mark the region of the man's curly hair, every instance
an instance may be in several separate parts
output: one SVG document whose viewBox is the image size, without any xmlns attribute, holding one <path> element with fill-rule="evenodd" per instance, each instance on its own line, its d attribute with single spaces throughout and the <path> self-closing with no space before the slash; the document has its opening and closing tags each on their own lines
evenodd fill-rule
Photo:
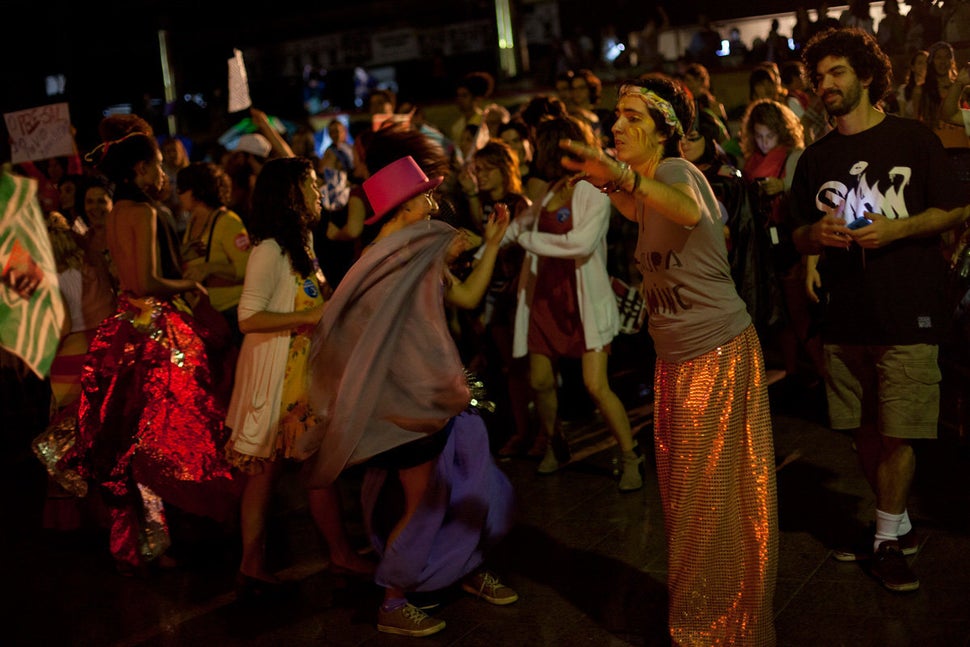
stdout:
<svg viewBox="0 0 970 647">
<path fill-rule="evenodd" d="M 889 58 L 880 48 L 874 36 L 861 29 L 855 28 L 827 29 L 812 37 L 805 47 L 802 57 L 813 86 L 818 89 L 816 75 L 818 63 L 827 56 L 846 57 L 857 76 L 861 81 L 872 78 L 868 89 L 870 104 L 875 105 L 884 98 L 891 87 L 892 79 L 892 65 Z"/>
</svg>

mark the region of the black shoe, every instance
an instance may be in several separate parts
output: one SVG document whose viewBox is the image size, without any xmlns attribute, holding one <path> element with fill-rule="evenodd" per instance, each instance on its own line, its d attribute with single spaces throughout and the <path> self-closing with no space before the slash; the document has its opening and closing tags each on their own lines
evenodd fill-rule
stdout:
<svg viewBox="0 0 970 647">
<path fill-rule="evenodd" d="M 908 592 L 917 590 L 919 586 L 919 581 L 908 565 L 897 541 L 890 540 L 881 543 L 871 560 L 865 562 L 866 571 L 887 589 L 894 592 Z"/>
<path fill-rule="evenodd" d="M 864 561 L 872 558 L 875 528 L 871 523 L 852 544 L 839 547 L 833 550 L 833 558 L 843 562 Z M 899 548 L 904 556 L 910 556 L 916 554 L 919 549 L 919 540 L 915 532 L 915 528 L 911 528 L 909 532 L 897 538 Z"/>
</svg>

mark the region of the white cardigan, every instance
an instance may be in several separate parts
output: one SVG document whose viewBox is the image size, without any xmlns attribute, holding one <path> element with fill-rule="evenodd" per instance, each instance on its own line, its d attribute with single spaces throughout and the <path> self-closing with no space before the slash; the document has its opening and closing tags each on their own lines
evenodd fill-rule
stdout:
<svg viewBox="0 0 970 647">
<path fill-rule="evenodd" d="M 269 457 L 275 447 L 279 426 L 282 392 L 290 341 L 290 330 L 262 333 L 246 333 L 237 363 L 233 390 L 225 424 L 232 429 L 231 443 L 238 453 L 265 458 Z M 247 263 L 244 284 L 238 307 L 238 320 L 243 320 L 260 311 L 293 312 L 297 286 L 288 254 L 283 254 L 279 245 L 273 238 L 261 242 L 253 248 Z"/>
<path fill-rule="evenodd" d="M 522 357 L 528 353 L 528 337 L 530 310 L 540 256 L 575 259 L 576 268 L 576 282 L 580 318 L 583 325 L 586 348 L 590 350 L 601 348 L 610 343 L 619 331 L 619 313 L 607 270 L 607 253 L 606 236 L 610 225 L 611 205 L 609 198 L 588 182 L 580 181 L 575 186 L 571 202 L 573 229 L 565 234 L 551 234 L 537 231 L 540 211 L 553 195 L 548 192 L 542 201 L 533 205 L 510 225 L 503 239 L 503 244 L 514 241 L 524 248 L 526 252 L 519 278 L 513 345 L 513 357 Z"/>
</svg>

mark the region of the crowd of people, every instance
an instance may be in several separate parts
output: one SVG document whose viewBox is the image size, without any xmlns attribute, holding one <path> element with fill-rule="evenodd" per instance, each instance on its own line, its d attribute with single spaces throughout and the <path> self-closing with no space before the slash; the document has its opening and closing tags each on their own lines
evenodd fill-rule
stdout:
<svg viewBox="0 0 970 647">
<path fill-rule="evenodd" d="M 242 596 L 284 596 L 287 587 L 266 564 L 266 541 L 272 494 L 286 464 L 302 465 L 309 511 L 328 546 L 332 568 L 370 579 L 384 589 L 377 629 L 418 638 L 445 628 L 417 605 L 415 595 L 455 586 L 494 605 L 514 604 L 519 595 L 486 566 L 489 551 L 512 527 L 515 494 L 494 457 L 538 458 L 537 475 L 549 478 L 572 461 L 561 401 L 564 390 L 579 386 L 618 446 L 618 490 L 641 490 L 645 438 L 635 439 L 624 404 L 610 385 L 609 358 L 622 321 L 610 274 L 634 266 L 652 344 L 639 360 L 653 372 L 653 448 L 665 518 L 670 634 L 675 644 L 775 644 L 772 608 L 779 546 L 767 370 L 774 362 L 798 388 L 825 392 L 832 428 L 851 431 L 876 500 L 876 520 L 863 539 L 835 550 L 837 560 L 859 560 L 889 591 L 913 591 L 920 583 L 905 561 L 920 545 L 905 505 L 915 470 L 914 440 L 936 437 L 939 411 L 940 348 L 952 330 L 947 271 L 966 254 L 970 198 L 948 153 L 957 139 L 970 148 L 970 110 L 962 106 L 970 68 L 957 69 L 952 46 L 942 41 L 914 51 L 906 78 L 894 79 L 886 43 L 861 21 L 807 37 L 799 60 L 765 61 L 751 67 L 749 99 L 736 129 L 712 88 L 709 70 L 696 60 L 680 74 L 644 73 L 619 85 L 615 99 L 603 97 L 603 82 L 587 67 L 564 72 L 553 89 L 512 107 L 490 102 L 495 80 L 479 70 L 456 81 L 454 123 L 431 125 L 413 105 L 399 111 L 393 92 L 374 92 L 369 126 L 353 138 L 337 119 L 329 127 L 333 145 L 321 155 L 275 129 L 259 109 L 250 111 L 258 130 L 223 155 L 193 160 L 177 137 L 161 137 L 134 114 L 105 117 L 97 149 L 62 160 L 14 165 L 10 172 L 35 177 L 68 316 L 50 377 L 51 417 L 33 447 L 50 473 L 50 506 L 63 506 L 65 493 L 96 499 L 104 507 L 111 554 L 123 575 L 172 565 L 166 506 L 213 518 L 238 529 L 242 550 L 236 585 Z M 361 510 L 371 546 L 353 545 L 338 489 L 344 473 L 363 465 Z M 5 287 L 28 301 L 34 287 L 7 273 Z M 615 231 L 630 231 L 634 246 L 607 244 Z M 50 513 L 51 528 L 80 522 Z"/>
</svg>

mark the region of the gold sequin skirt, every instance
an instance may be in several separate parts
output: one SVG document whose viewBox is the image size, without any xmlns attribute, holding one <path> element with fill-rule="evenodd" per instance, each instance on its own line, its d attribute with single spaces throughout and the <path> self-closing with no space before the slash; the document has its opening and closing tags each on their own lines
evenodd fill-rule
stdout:
<svg viewBox="0 0 970 647">
<path fill-rule="evenodd" d="M 761 348 L 753 326 L 729 342 L 701 356 L 682 363 L 657 362 L 655 373 L 655 452 L 665 519 L 668 554 L 669 625 L 672 639 L 676 645 L 774 645 L 773 600 L 777 568 L 777 512 L 774 451 L 766 381 Z"/>
</svg>

